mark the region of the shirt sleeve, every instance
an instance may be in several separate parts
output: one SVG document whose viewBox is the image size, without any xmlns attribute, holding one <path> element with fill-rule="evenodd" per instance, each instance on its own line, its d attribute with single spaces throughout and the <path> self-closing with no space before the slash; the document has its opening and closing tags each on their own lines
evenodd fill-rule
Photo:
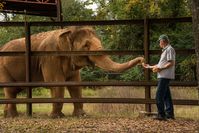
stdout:
<svg viewBox="0 0 199 133">
<path fill-rule="evenodd" d="M 175 60 L 175 50 L 172 48 L 168 50 L 167 53 L 167 61 Z"/>
</svg>

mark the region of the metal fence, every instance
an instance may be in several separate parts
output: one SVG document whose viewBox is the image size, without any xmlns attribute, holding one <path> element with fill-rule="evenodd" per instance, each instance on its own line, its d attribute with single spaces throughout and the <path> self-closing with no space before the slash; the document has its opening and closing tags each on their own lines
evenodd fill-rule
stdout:
<svg viewBox="0 0 199 133">
<path fill-rule="evenodd" d="M 0 99 L 0 104 L 15 103 L 27 103 L 27 114 L 32 116 L 32 103 L 56 103 L 60 102 L 67 103 L 117 103 L 140 104 L 145 104 L 145 108 L 147 112 L 151 112 L 151 104 L 155 104 L 155 100 L 151 98 L 151 86 L 156 86 L 158 82 L 152 81 L 151 82 L 149 70 L 145 70 L 145 81 L 137 81 L 125 82 L 121 81 L 101 82 L 56 82 L 31 82 L 31 75 L 30 68 L 31 56 L 41 56 L 48 55 L 53 56 L 80 55 L 101 55 L 105 54 L 110 55 L 136 55 L 141 54 L 145 56 L 146 62 L 149 62 L 150 55 L 158 54 L 161 52 L 158 50 L 149 50 L 149 43 L 150 37 L 149 39 L 150 31 L 149 33 L 150 25 L 153 24 L 180 23 L 191 23 L 193 18 L 187 17 L 183 18 L 171 18 L 151 19 L 147 18 L 143 19 L 131 20 L 118 20 L 96 21 L 81 21 L 59 22 L 0 22 L 0 26 L 24 26 L 26 35 L 25 37 L 26 43 L 26 52 L 0 52 L 0 56 L 26 56 L 26 82 L 4 83 L 0 83 L 0 87 L 17 87 L 15 86 L 24 87 L 28 88 L 27 94 L 27 98 L 19 99 Z M 144 50 L 136 50 L 114 51 L 58 51 L 60 52 L 54 51 L 49 52 L 43 51 L 31 51 L 30 36 L 30 31 L 31 33 L 30 27 L 33 26 L 75 26 L 94 25 L 92 26 L 101 25 L 135 25 L 133 24 L 140 25 L 144 26 Z M 73 86 L 145 86 L 145 98 L 81 98 L 77 99 L 69 98 L 58 99 L 50 98 L 32 98 L 32 87 L 52 87 L 57 86 L 61 87 L 68 86 Z M 173 102 L 177 105 L 194 105 L 199 106 L 199 101 L 197 100 L 178 99 L 174 99 Z M 182 81 L 184 82 L 178 81 L 171 82 L 171 86 L 197 86 L 197 81 L 188 82 Z M 175 53 L 186 55 L 195 54 L 195 49 L 177 49 Z"/>
</svg>

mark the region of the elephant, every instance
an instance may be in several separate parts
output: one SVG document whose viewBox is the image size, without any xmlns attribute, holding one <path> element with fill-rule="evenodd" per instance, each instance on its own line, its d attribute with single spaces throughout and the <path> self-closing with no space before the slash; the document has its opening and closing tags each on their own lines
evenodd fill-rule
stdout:
<svg viewBox="0 0 199 133">
<path fill-rule="evenodd" d="M 54 56 L 51 55 L 47 56 L 31 56 L 31 71 L 32 75 L 31 77 L 32 81 L 39 82 L 54 82 L 77 81 L 81 81 L 80 72 L 80 68 L 87 66 L 96 66 L 106 71 L 110 71 L 121 72 L 131 68 L 138 64 L 143 62 L 144 58 L 140 56 L 133 59 L 129 61 L 123 63 L 119 63 L 112 61 L 108 55 L 88 55 L 58 56 Z M 99 51 L 103 49 L 100 39 L 93 28 L 88 26 L 73 26 L 65 28 L 49 31 L 31 35 L 31 50 L 34 51 Z M 26 82 L 25 56 L 0 56 L 0 82 Z M 65 88 L 69 91 L 71 98 L 82 98 L 82 92 L 81 87 L 73 86 L 67 86 L 67 87 L 49 87 L 51 94 L 51 98 L 64 98 L 64 94 Z M 0 50 L 2 52 L 21 51 L 25 51 L 26 47 L 25 42 L 25 38 L 18 38 L 10 41 L 1 47 Z M 63 103 L 52 103 L 52 110 L 50 114 L 51 118 L 59 118 L 65 116 L 62 112 Z M 3 90 L 4 90 L 5 98 L 16 98 L 18 93 L 23 90 L 23 87 L 4 87 Z M 4 117 L 14 117 L 18 116 L 16 104 L 5 104 L 4 113 Z M 74 107 L 72 116 L 81 116 L 85 114 L 82 103 L 73 103 Z"/>
</svg>

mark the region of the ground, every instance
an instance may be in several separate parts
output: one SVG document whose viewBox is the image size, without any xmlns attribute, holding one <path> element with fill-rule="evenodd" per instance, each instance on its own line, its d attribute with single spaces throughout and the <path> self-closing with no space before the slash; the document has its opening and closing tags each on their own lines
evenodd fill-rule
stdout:
<svg viewBox="0 0 199 133">
<path fill-rule="evenodd" d="M 88 115 L 81 118 L 72 117 L 71 115 L 73 111 L 73 104 L 65 103 L 63 109 L 63 113 L 67 116 L 61 119 L 51 119 L 49 116 L 52 106 L 51 104 L 33 104 L 33 116 L 30 118 L 26 116 L 26 104 L 18 104 L 17 106 L 19 113 L 19 117 L 14 119 L 10 118 L 3 118 L 4 106 L 0 104 L 0 133 L 199 133 L 199 106 L 190 106 L 174 105 L 175 111 L 176 120 L 161 121 L 161 122 L 153 120 L 151 117 L 140 117 L 139 112 L 145 110 L 145 105 L 135 104 L 108 104 L 104 103 L 92 104 L 84 104 L 84 109 Z M 107 88 L 94 90 L 92 89 L 83 89 L 83 96 L 86 97 L 124 98 L 144 98 L 145 94 L 145 88 L 117 87 L 111 88 Z M 171 90 L 174 98 L 175 99 L 198 99 L 198 88 L 187 88 L 179 87 Z M 37 93 L 33 93 L 35 98 L 41 98 L 50 97 L 49 93 L 51 93 L 46 89 L 42 89 L 42 96 Z M 152 112 L 156 112 L 156 106 L 152 104 Z M 152 99 L 155 95 L 155 89 L 152 89 Z M 65 97 L 70 97 L 67 93 Z M 25 95 L 22 97 L 26 97 Z"/>
<path fill-rule="evenodd" d="M 44 133 L 199 133 L 199 121 L 182 118 L 176 118 L 176 120 L 158 121 L 153 119 L 149 117 L 142 118 L 136 117 L 138 118 L 116 117 L 108 117 L 110 116 L 104 117 L 88 116 L 80 118 L 77 118 L 69 116 L 66 117 L 61 119 L 51 119 L 47 117 L 45 118 L 30 118 L 26 117 L 22 117 L 5 119 L 6 118 L 0 118 L 0 132 L 3 133 L 37 133 L 35 132 Z"/>
</svg>

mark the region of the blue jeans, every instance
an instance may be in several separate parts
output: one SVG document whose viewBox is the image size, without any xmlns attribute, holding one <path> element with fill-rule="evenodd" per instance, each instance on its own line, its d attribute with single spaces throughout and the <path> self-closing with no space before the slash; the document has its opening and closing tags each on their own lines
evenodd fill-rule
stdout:
<svg viewBox="0 0 199 133">
<path fill-rule="evenodd" d="M 174 111 L 171 95 L 169 85 L 170 79 L 163 78 L 159 78 L 158 81 L 158 83 L 156 95 L 156 103 L 158 111 L 158 114 L 163 117 L 165 117 L 165 115 L 174 116 Z"/>
</svg>

